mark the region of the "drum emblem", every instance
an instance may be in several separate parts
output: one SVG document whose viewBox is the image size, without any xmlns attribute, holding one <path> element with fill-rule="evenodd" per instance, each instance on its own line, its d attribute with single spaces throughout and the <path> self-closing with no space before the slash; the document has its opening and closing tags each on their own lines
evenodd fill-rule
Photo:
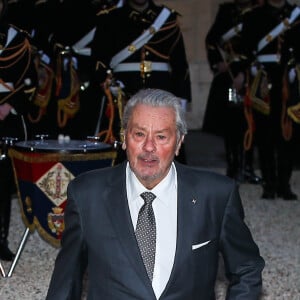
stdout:
<svg viewBox="0 0 300 300">
<path fill-rule="evenodd" d="M 48 225 L 52 233 L 57 234 L 55 235 L 60 236 L 62 233 L 64 229 L 64 216 L 63 209 L 59 207 L 54 207 L 53 209 L 52 207 L 53 213 L 48 213 Z"/>
<path fill-rule="evenodd" d="M 68 184 L 75 176 L 67 169 L 65 167 L 62 163 L 57 163 L 37 180 L 36 184 L 39 188 L 50 200 L 55 206 L 60 206 L 67 198 L 67 188 Z"/>
</svg>

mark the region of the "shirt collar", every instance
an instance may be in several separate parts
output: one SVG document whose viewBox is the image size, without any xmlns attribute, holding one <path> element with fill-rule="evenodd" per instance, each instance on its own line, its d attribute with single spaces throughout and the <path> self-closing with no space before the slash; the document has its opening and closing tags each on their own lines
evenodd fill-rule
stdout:
<svg viewBox="0 0 300 300">
<path fill-rule="evenodd" d="M 174 162 L 173 162 L 169 171 L 166 177 L 156 186 L 151 190 L 161 202 L 168 206 L 168 200 L 170 198 L 165 195 L 171 195 L 177 188 L 177 175 L 176 168 Z M 128 201 L 139 201 L 140 197 L 140 194 L 146 191 L 150 191 L 142 185 L 135 175 L 132 171 L 130 167 L 129 163 L 127 163 L 126 170 L 126 181 L 127 193 Z"/>
</svg>

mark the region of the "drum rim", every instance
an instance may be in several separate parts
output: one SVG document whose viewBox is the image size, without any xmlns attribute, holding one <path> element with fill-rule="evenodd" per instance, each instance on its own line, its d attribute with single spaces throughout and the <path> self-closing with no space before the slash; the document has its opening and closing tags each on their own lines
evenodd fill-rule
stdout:
<svg viewBox="0 0 300 300">
<path fill-rule="evenodd" d="M 109 151 L 113 149 L 112 145 L 106 143 L 100 142 L 93 142 L 86 140 L 71 140 L 70 142 L 60 143 L 56 140 L 46 139 L 48 140 L 38 140 L 18 141 L 11 147 L 17 150 L 26 152 L 35 153 L 72 153 L 76 154 L 81 153 L 93 153 Z M 42 143 L 47 144 L 55 144 L 59 145 L 60 144 L 62 148 L 53 148 L 38 147 L 38 142 L 41 146 Z M 70 143 L 74 143 L 75 142 L 81 142 L 83 146 L 81 147 L 70 147 Z M 88 147 L 84 147 L 84 143 L 86 143 Z M 64 149 L 63 146 L 63 145 L 67 146 Z M 28 145 L 23 145 L 28 142 Z"/>
</svg>

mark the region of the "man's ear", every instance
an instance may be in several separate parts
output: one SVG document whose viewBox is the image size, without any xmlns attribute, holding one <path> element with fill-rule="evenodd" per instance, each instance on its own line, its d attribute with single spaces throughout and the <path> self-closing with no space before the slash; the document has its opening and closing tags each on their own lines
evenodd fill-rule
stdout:
<svg viewBox="0 0 300 300">
<path fill-rule="evenodd" d="M 122 146 L 122 150 L 126 150 L 125 134 L 125 132 L 123 129 L 120 134 L 121 138 Z"/>
<path fill-rule="evenodd" d="M 176 148 L 175 155 L 178 156 L 179 154 L 180 149 L 182 144 L 184 141 L 184 136 L 181 136 L 181 137 L 178 142 Z"/>
</svg>

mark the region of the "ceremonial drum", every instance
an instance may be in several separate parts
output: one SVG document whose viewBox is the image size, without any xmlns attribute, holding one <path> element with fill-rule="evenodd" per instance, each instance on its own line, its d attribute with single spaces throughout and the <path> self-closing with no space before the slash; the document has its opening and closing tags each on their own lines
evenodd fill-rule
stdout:
<svg viewBox="0 0 300 300">
<path fill-rule="evenodd" d="M 64 211 L 67 200 L 67 187 L 69 182 L 75 177 L 81 173 L 92 169 L 108 167 L 113 165 L 116 157 L 116 151 L 111 145 L 99 142 L 75 140 L 64 142 L 56 140 L 30 140 L 15 143 L 9 150 L 9 156 L 11 157 L 16 181 L 18 196 L 21 205 L 22 213 L 22 219 L 31 232 L 36 228 L 41 236 L 47 241 L 56 247 L 60 246 L 60 241 L 62 233 L 64 229 Z"/>
</svg>

